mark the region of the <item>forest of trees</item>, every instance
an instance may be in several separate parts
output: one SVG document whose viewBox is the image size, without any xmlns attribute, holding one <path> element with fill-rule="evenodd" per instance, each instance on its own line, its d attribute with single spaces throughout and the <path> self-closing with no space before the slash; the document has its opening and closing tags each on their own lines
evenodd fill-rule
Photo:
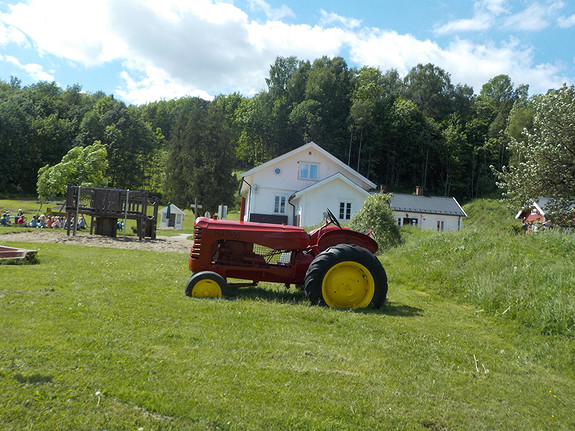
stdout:
<svg viewBox="0 0 575 431">
<path fill-rule="evenodd" d="M 219 95 L 211 101 L 190 97 L 158 101 L 140 106 L 129 106 L 104 93 L 85 93 L 79 85 L 63 89 L 54 83 L 42 82 L 23 87 L 17 78 L 0 82 L 0 195 L 36 196 L 39 169 L 60 163 L 72 148 L 99 144 L 108 152 L 105 176 L 109 186 L 144 190 L 187 208 L 196 198 L 211 211 L 220 203 L 232 204 L 239 186 L 234 172 L 246 170 L 304 144 L 313 141 L 388 191 L 413 191 L 418 184 L 429 194 L 454 196 L 461 202 L 497 193 L 497 172 L 515 158 L 510 140 L 523 141 L 523 129 L 532 130 L 535 110 L 527 86 L 514 84 L 507 75 L 496 76 L 483 85 L 477 95 L 468 85 L 452 83 L 449 73 L 431 64 L 418 64 L 402 79 L 396 70 L 382 71 L 371 67 L 349 68 L 344 59 L 323 57 L 312 62 L 280 57 L 270 66 L 266 90 L 248 98 L 239 94 Z"/>
</svg>

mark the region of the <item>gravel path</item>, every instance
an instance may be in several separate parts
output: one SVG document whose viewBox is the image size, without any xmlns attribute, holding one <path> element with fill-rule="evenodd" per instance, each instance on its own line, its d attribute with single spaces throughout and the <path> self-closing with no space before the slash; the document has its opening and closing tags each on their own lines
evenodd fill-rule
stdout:
<svg viewBox="0 0 575 431">
<path fill-rule="evenodd" d="M 26 232 L 0 234 L 0 244 L 8 241 L 38 243 L 56 243 L 77 244 L 89 246 L 121 248 L 126 249 L 136 249 L 167 252 L 189 253 L 192 243 L 190 234 L 182 234 L 178 236 L 157 236 L 156 240 L 145 239 L 141 241 L 132 236 L 126 237 L 126 240 L 121 236 L 113 238 L 81 232 L 74 236 L 70 232 L 70 236 L 66 236 L 66 231 L 37 229 L 37 230 Z"/>
</svg>

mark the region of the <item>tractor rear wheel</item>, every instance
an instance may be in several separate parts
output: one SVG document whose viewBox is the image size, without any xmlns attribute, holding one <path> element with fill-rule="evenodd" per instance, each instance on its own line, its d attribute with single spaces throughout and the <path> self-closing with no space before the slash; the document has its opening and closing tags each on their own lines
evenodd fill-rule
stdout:
<svg viewBox="0 0 575 431">
<path fill-rule="evenodd" d="M 336 308 L 364 308 L 369 307 L 380 308 L 386 298 L 388 288 L 385 270 L 377 257 L 368 250 L 353 244 L 340 244 L 329 248 L 318 255 L 311 263 L 306 273 L 304 290 L 306 295 L 312 304 L 325 305 Z"/>
<path fill-rule="evenodd" d="M 227 284 L 225 279 L 217 273 L 209 271 L 202 271 L 192 275 L 185 288 L 185 294 L 190 297 L 209 298 L 221 298 L 227 296 Z"/>
</svg>

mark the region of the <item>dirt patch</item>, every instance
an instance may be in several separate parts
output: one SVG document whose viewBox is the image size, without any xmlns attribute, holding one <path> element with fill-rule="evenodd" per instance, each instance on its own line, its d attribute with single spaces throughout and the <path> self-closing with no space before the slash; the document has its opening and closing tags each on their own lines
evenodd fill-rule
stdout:
<svg viewBox="0 0 575 431">
<path fill-rule="evenodd" d="M 132 236 L 113 238 L 97 235 L 93 235 L 83 232 L 78 232 L 76 236 L 67 236 L 65 231 L 59 231 L 38 229 L 34 231 L 0 234 L 0 243 L 6 241 L 40 243 L 55 243 L 76 244 L 88 246 L 120 248 L 125 249 L 135 249 L 166 252 L 190 253 L 192 242 L 189 238 L 191 234 L 184 234 L 176 236 L 159 236 L 154 240 L 146 239 L 139 241 L 137 237 Z"/>
</svg>

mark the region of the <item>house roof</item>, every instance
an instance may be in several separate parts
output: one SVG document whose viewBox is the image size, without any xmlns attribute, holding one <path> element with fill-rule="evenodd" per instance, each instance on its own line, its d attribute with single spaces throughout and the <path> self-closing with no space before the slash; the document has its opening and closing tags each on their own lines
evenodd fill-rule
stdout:
<svg viewBox="0 0 575 431">
<path fill-rule="evenodd" d="M 515 217 L 516 219 L 523 218 L 527 217 L 528 219 L 532 208 L 536 209 L 537 213 L 544 217 L 546 216 L 547 208 L 550 204 L 553 204 L 556 200 L 553 198 L 544 197 L 540 197 L 532 202 L 531 205 L 523 209 L 519 210 Z M 570 205 L 570 209 L 575 208 L 575 205 Z"/>
<path fill-rule="evenodd" d="M 325 179 L 294 193 L 290 198 L 290 200 L 300 198 L 307 193 L 324 187 L 333 182 L 337 180 L 342 180 L 351 187 L 355 189 L 362 194 L 366 196 L 370 194 L 348 178 L 344 175 L 339 172 L 332 175 Z"/>
<path fill-rule="evenodd" d="M 276 158 L 255 167 L 243 173 L 242 174 L 242 178 L 249 176 L 256 172 L 264 169 L 281 161 L 290 157 L 295 154 L 306 150 L 312 148 L 323 155 L 339 167 L 343 173 L 347 173 L 351 176 L 357 177 L 371 188 L 377 188 L 376 184 L 371 181 L 337 158 L 312 141 Z"/>
<path fill-rule="evenodd" d="M 413 195 L 393 193 L 390 204 L 391 208 L 395 211 L 431 214 L 450 215 L 463 217 L 467 216 L 455 198 L 451 197 L 440 197 L 417 195 Z"/>
<path fill-rule="evenodd" d="M 538 200 L 533 202 L 531 206 L 531 207 L 524 209 L 519 210 L 515 217 L 517 219 L 527 217 L 529 216 L 531 212 L 531 208 L 535 208 L 537 213 L 544 217 L 545 216 L 545 212 L 543 208 L 548 204 L 551 199 L 549 198 L 539 198 Z"/>
<path fill-rule="evenodd" d="M 170 210 L 171 214 L 179 214 L 186 215 L 186 213 L 179 208 L 174 204 L 170 204 Z M 158 211 L 158 212 L 163 214 L 167 212 L 167 206 Z"/>
</svg>

